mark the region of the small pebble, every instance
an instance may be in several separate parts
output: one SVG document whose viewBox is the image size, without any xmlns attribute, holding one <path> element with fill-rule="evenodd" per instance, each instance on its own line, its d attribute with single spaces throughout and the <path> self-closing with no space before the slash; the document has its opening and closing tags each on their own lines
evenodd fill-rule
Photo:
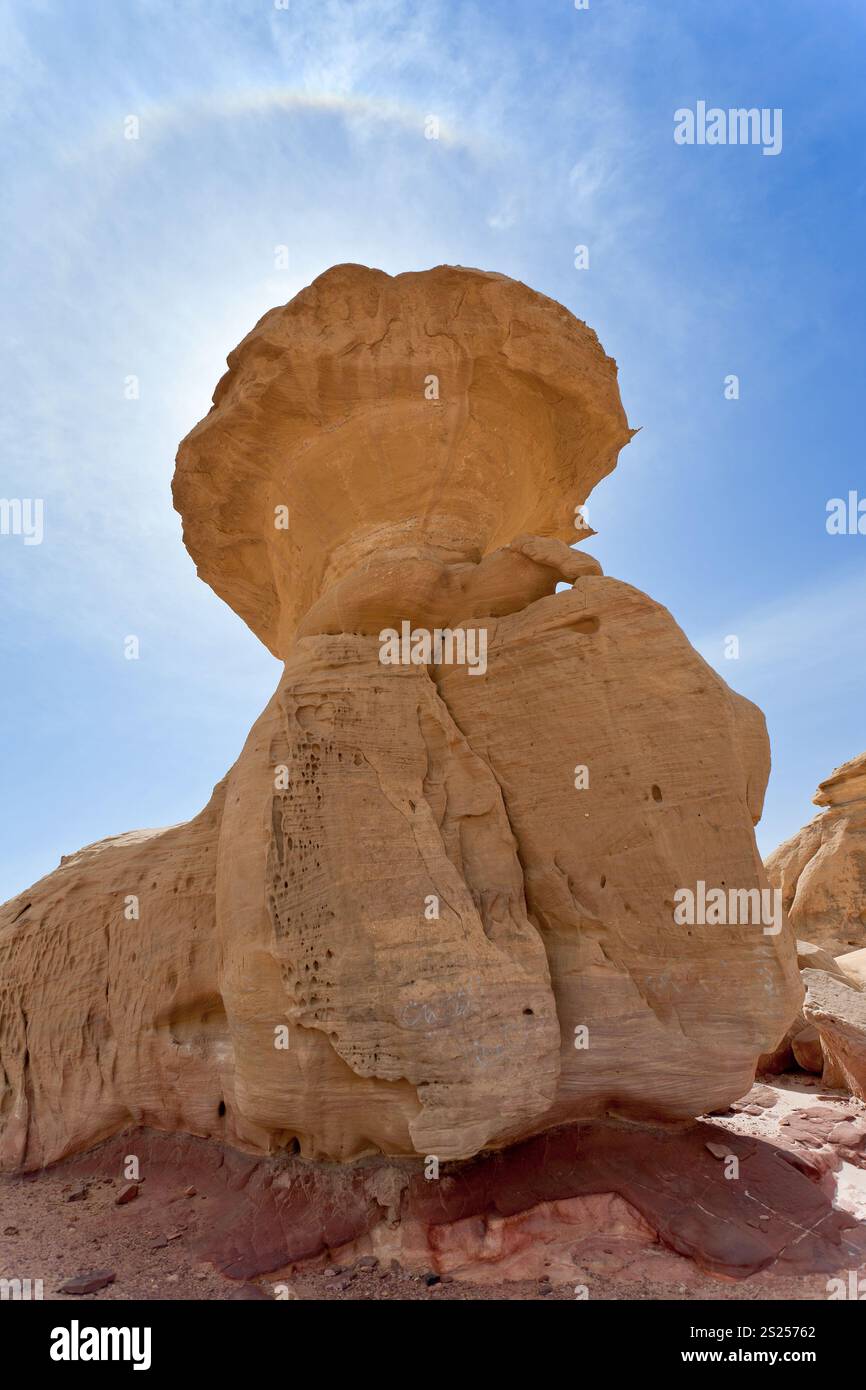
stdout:
<svg viewBox="0 0 866 1390">
<path fill-rule="evenodd" d="M 59 1286 L 59 1292 L 68 1294 L 81 1295 L 96 1292 L 114 1282 L 116 1277 L 115 1272 L 110 1270 L 96 1270 L 73 1277 Z"/>
</svg>

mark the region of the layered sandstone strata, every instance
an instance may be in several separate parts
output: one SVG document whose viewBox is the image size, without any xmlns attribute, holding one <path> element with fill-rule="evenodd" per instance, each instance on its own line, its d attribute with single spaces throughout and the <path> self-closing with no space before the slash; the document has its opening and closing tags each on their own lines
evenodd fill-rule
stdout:
<svg viewBox="0 0 866 1390">
<path fill-rule="evenodd" d="M 748 891 L 767 887 L 754 835 L 770 764 L 763 716 L 705 665 L 666 610 L 573 549 L 576 511 L 630 438 L 611 361 L 592 332 L 559 305 L 504 277 L 451 267 L 397 276 L 341 265 L 263 319 L 232 355 L 210 413 L 180 446 L 174 490 L 188 548 L 203 576 L 285 664 L 278 688 L 208 807 L 191 824 L 92 845 L 0 910 L 0 1158 L 7 1168 L 36 1168 L 133 1124 L 214 1136 L 246 1149 L 345 1161 L 369 1153 L 461 1159 L 577 1118 L 609 1115 L 678 1121 L 725 1105 L 748 1089 L 757 1057 L 778 1044 L 802 999 L 792 936 L 753 922 L 681 925 L 674 921 L 675 892 L 701 884 Z M 382 632 L 470 633 L 484 665 L 384 662 Z"/>
<path fill-rule="evenodd" d="M 765 863 L 771 883 L 782 891 L 783 905 L 797 934 L 838 955 L 866 947 L 866 752 L 837 768 L 819 787 L 812 801 L 823 809 L 809 824 L 775 850 Z"/>
</svg>

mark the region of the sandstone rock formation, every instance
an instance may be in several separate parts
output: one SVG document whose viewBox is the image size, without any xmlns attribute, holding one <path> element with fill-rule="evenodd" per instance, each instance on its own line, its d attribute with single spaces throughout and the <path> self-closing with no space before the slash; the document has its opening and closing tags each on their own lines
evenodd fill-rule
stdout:
<svg viewBox="0 0 866 1390">
<path fill-rule="evenodd" d="M 797 940 L 797 959 L 806 992 L 803 1007 L 789 1028 L 782 1042 L 774 1052 L 759 1059 L 758 1072 L 775 1074 L 798 1069 L 822 1077 L 824 1086 L 843 1089 L 862 1100 L 866 1098 L 866 951 L 851 952 L 835 959 L 820 947 Z"/>
<path fill-rule="evenodd" d="M 821 1075 L 824 1069 L 824 1061 L 819 1032 L 801 1009 L 792 1021 L 784 1038 L 774 1051 L 760 1058 L 757 1067 L 758 1073 L 778 1074 L 797 1069 Z M 859 989 L 858 983 L 852 979 L 829 953 L 811 943 L 797 939 L 796 943 L 797 963 L 803 979 L 806 971 L 823 972 Z"/>
<path fill-rule="evenodd" d="M 844 1088 L 859 1099 L 866 1100 L 866 994 L 861 990 L 823 971 L 806 970 L 802 973 L 807 992 L 803 1010 L 806 1021 L 813 1025 L 819 1035 L 823 1060 L 822 1074 L 825 1085 Z"/>
<path fill-rule="evenodd" d="M 837 959 L 836 963 L 846 977 L 855 984 L 859 984 L 862 988 L 866 988 L 866 947 L 861 949 L 840 955 Z"/>
<path fill-rule="evenodd" d="M 781 889 L 785 909 L 796 932 L 835 955 L 866 947 L 866 752 L 839 767 L 819 787 L 812 801 L 825 809 L 789 840 L 780 845 L 766 861 L 766 870 L 773 886 Z"/>
<path fill-rule="evenodd" d="M 188 825 L 123 836 L 87 848 L 0 910 L 0 1162 L 8 1169 L 40 1167 L 133 1125 L 214 1137 L 240 1149 L 340 1161 L 377 1153 L 459 1160 L 582 1117 L 681 1120 L 724 1106 L 749 1088 L 758 1055 L 776 1047 L 802 999 L 792 937 L 752 921 L 683 925 L 674 920 L 674 894 L 700 883 L 748 893 L 767 886 L 754 838 L 770 762 L 763 717 L 700 659 L 667 611 L 566 544 L 589 534 L 574 515 L 630 437 L 612 363 L 591 331 L 559 305 L 502 276 L 451 267 L 393 277 L 358 266 L 339 266 L 264 318 L 231 356 L 211 411 L 180 446 L 173 494 L 198 571 L 285 664 L 277 690 L 206 809 Z M 406 626 L 420 660 L 386 661 L 382 633 Z"/>
<path fill-rule="evenodd" d="M 835 1201 L 832 1176 L 843 1160 L 854 1168 L 866 1168 L 866 1115 L 852 1113 L 853 1103 L 829 1100 L 781 1114 L 782 1091 L 770 1095 L 757 1135 L 753 1118 L 739 1114 L 667 1130 L 585 1121 L 482 1156 L 467 1164 L 443 1165 L 438 1182 L 427 1181 L 417 1161 L 382 1157 L 353 1164 L 308 1164 L 283 1152 L 261 1160 L 198 1138 L 149 1130 L 117 1137 L 61 1165 L 68 1178 L 117 1178 L 130 1147 L 141 1158 L 150 1229 L 161 1227 L 191 1262 L 205 1257 L 230 1278 L 243 1280 L 279 1271 L 278 1279 L 330 1261 L 332 1271 L 365 1259 L 477 1282 L 544 1276 L 555 1282 L 586 1282 L 594 1299 L 599 1269 L 619 1268 L 643 1253 L 643 1276 L 657 1279 L 667 1267 L 674 1297 L 695 1271 L 676 1256 L 725 1279 L 749 1277 L 764 1269 L 782 1275 L 858 1268 L 866 1255 L 866 1226 Z M 193 1181 L 207 1213 L 184 1234 L 177 1231 L 178 1173 Z M 737 1159 L 741 1181 L 726 1178 L 729 1156 Z M 777 1129 L 773 1143 L 759 1132 Z"/>
</svg>

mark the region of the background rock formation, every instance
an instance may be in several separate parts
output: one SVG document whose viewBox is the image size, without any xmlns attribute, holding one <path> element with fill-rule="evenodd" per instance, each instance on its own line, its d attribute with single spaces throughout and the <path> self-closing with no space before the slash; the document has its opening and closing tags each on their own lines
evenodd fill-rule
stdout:
<svg viewBox="0 0 866 1390">
<path fill-rule="evenodd" d="M 820 1008 L 820 999 L 831 999 L 841 1012 L 838 1024 L 848 1017 L 855 1033 L 858 1025 L 853 1020 L 860 1017 L 860 1007 L 853 999 L 866 985 L 859 958 L 863 953 L 857 952 L 834 959 L 826 950 L 799 939 L 796 944 L 798 964 L 806 993 L 804 1003 L 775 1052 L 759 1058 L 758 1073 L 778 1074 L 798 1069 L 822 1077 L 825 1085 L 844 1089 L 862 1098 L 862 1084 L 851 1085 L 856 1068 L 845 1071 L 834 1061 L 835 1041 L 833 1036 L 834 1018 L 831 1011 Z"/>
<path fill-rule="evenodd" d="M 805 970 L 802 975 L 807 989 L 804 1007 L 804 1017 L 815 1029 L 819 1036 L 823 1060 L 822 1077 L 826 1085 L 844 1088 L 860 1099 L 866 1099 L 866 996 L 859 986 L 828 972 Z"/>
<path fill-rule="evenodd" d="M 797 834 L 778 847 L 765 863 L 771 884 L 781 889 L 784 907 L 797 934 L 837 955 L 866 947 L 866 752 L 839 767 L 819 787 L 812 801 L 825 809 Z"/>
<path fill-rule="evenodd" d="M 209 414 L 181 445 L 173 493 L 197 570 L 285 663 L 279 687 L 207 808 L 191 824 L 92 845 L 0 910 L 0 1160 L 6 1168 L 36 1168 L 134 1124 L 216 1137 L 249 1150 L 345 1160 L 372 1153 L 461 1159 L 576 1118 L 609 1115 L 676 1120 L 721 1107 L 748 1089 L 758 1055 L 776 1046 L 803 997 L 790 934 L 767 935 L 760 924 L 676 925 L 673 894 L 698 882 L 750 891 L 767 885 L 753 836 L 770 764 L 763 717 L 705 665 L 666 610 L 564 544 L 575 539 L 575 512 L 630 438 L 611 362 L 592 332 L 559 305 L 504 277 L 450 267 L 396 277 L 342 265 L 265 317 L 232 355 Z M 465 665 L 383 665 L 378 633 L 402 625 L 470 631 L 486 640 L 487 672 L 473 675 Z"/>
</svg>

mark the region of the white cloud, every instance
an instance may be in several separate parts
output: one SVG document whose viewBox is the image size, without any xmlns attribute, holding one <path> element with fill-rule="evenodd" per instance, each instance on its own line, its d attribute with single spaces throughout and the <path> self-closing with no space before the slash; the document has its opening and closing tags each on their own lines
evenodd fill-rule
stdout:
<svg viewBox="0 0 866 1390">
<path fill-rule="evenodd" d="M 772 686 L 776 699 L 795 707 L 806 701 L 830 705 L 834 696 L 860 687 L 866 696 L 866 644 L 862 641 L 863 617 L 866 606 L 866 577 L 860 572 L 824 576 L 819 583 L 747 610 L 729 623 L 724 633 L 703 636 L 696 644 L 701 653 L 726 679 L 739 688 L 738 674 L 747 679 L 750 687 Z M 723 656 L 724 639 L 731 634 L 739 639 L 739 660 L 727 660 Z M 838 537 L 840 553 L 848 538 Z"/>
</svg>

